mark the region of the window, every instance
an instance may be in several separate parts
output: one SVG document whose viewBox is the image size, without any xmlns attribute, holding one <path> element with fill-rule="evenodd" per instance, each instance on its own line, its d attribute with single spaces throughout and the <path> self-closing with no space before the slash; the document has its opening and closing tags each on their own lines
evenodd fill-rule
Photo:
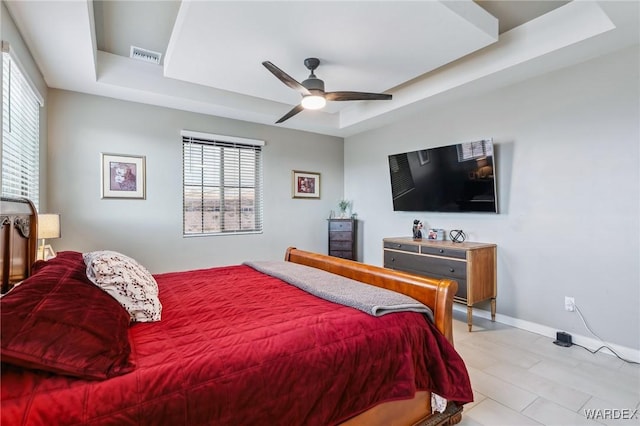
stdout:
<svg viewBox="0 0 640 426">
<path fill-rule="evenodd" d="M 39 109 L 43 102 L 41 96 L 34 89 L 13 53 L 8 51 L 7 43 L 2 43 L 2 57 L 3 61 L 2 82 L 2 195 L 6 196 L 30 198 L 38 208 L 39 200 Z"/>
<path fill-rule="evenodd" d="M 409 163 L 408 156 L 405 152 L 404 154 L 389 155 L 389 164 L 391 180 L 392 194 L 394 199 L 395 199 L 414 189 L 415 185 Z"/>
<path fill-rule="evenodd" d="M 262 179 L 262 148 L 265 142 L 254 140 L 227 136 L 213 135 L 183 130 L 183 235 L 188 236 L 250 233 L 261 233 L 263 224 Z"/>
<path fill-rule="evenodd" d="M 457 145 L 458 157 L 458 161 L 460 162 L 482 158 L 493 155 L 492 148 L 493 147 L 491 138 L 488 140 L 483 140 L 471 142 L 467 142 L 463 143 Z"/>
</svg>

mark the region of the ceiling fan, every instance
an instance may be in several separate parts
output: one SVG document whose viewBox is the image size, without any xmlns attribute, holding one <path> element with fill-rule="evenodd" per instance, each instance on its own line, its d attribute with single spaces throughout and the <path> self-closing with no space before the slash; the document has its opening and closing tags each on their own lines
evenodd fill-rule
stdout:
<svg viewBox="0 0 640 426">
<path fill-rule="evenodd" d="M 326 101 L 343 101 L 366 100 L 391 100 L 393 95 L 387 94 L 347 91 L 324 92 L 324 82 L 316 77 L 314 70 L 320 65 L 320 60 L 316 58 L 308 58 L 304 60 L 305 67 L 311 71 L 308 78 L 301 83 L 298 82 L 268 60 L 262 63 L 267 69 L 286 85 L 300 93 L 303 97 L 301 103 L 296 106 L 276 122 L 276 124 L 281 123 L 297 114 L 305 109 L 321 109 L 326 105 Z"/>
</svg>

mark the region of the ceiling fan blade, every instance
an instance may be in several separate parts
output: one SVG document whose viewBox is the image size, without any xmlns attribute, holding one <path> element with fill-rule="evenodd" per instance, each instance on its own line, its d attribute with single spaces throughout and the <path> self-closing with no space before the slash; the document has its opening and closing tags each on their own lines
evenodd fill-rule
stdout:
<svg viewBox="0 0 640 426">
<path fill-rule="evenodd" d="M 286 114 L 277 121 L 276 120 L 276 124 L 282 123 L 300 112 L 305 108 L 300 104 L 296 106 Z"/>
<path fill-rule="evenodd" d="M 363 92 L 341 91 L 335 92 L 329 92 L 325 93 L 325 99 L 328 101 L 343 101 L 366 100 L 388 100 L 392 99 L 392 95 L 388 94 L 372 93 Z"/>
<path fill-rule="evenodd" d="M 300 83 L 287 74 L 279 68 L 269 61 L 265 61 L 261 63 L 272 73 L 280 80 L 285 84 L 291 88 L 299 92 L 303 95 L 309 95 L 310 93 L 308 89 L 307 89 Z"/>
</svg>

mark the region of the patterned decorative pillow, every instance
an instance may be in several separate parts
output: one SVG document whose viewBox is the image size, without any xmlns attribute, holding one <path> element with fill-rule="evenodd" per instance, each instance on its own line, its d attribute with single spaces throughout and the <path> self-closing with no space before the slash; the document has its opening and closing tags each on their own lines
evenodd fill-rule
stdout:
<svg viewBox="0 0 640 426">
<path fill-rule="evenodd" d="M 159 321 L 161 317 L 162 306 L 158 297 L 158 284 L 149 271 L 132 258 L 114 251 L 95 251 L 83 254 L 84 261 L 87 267 L 86 274 L 90 281 L 116 299 L 127 311 L 134 322 L 148 322 Z"/>
</svg>

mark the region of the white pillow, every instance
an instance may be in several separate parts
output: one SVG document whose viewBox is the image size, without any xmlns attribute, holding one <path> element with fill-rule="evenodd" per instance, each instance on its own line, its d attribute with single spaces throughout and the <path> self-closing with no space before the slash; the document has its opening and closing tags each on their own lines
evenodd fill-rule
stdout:
<svg viewBox="0 0 640 426">
<path fill-rule="evenodd" d="M 129 313 L 133 322 L 148 322 L 159 321 L 161 317 L 162 306 L 158 297 L 158 287 L 157 283 L 149 271 L 133 259 L 120 253 L 112 251 L 96 251 L 82 254 L 84 261 L 87 266 L 86 275 L 93 283 L 118 301 Z"/>
</svg>

